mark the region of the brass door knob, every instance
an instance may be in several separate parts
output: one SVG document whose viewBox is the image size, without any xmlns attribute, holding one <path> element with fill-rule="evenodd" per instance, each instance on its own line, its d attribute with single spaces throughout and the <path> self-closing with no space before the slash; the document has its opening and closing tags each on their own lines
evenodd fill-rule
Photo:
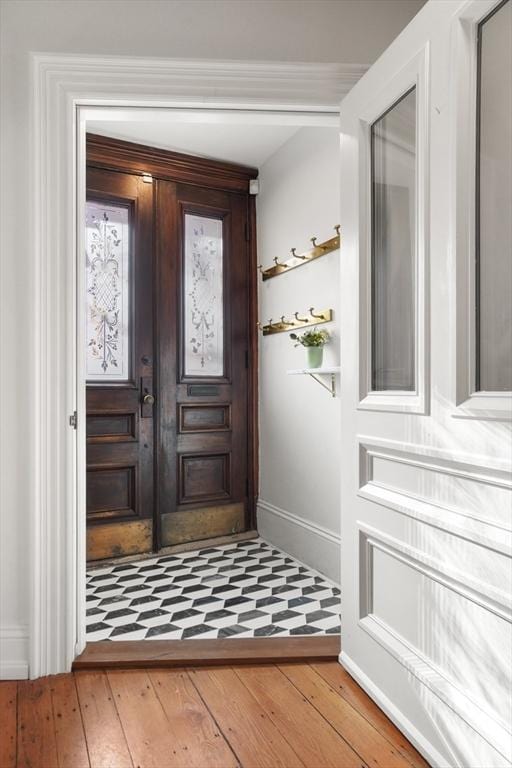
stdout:
<svg viewBox="0 0 512 768">
<path fill-rule="evenodd" d="M 151 394 L 148 393 L 143 396 L 143 404 L 148 405 L 153 405 L 155 402 L 155 397 Z"/>
</svg>

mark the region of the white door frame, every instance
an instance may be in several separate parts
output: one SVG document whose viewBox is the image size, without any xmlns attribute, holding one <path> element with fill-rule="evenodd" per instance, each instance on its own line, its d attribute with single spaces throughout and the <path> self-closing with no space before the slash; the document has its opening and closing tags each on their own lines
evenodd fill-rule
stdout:
<svg viewBox="0 0 512 768">
<path fill-rule="evenodd" d="M 27 461 L 27 473 L 31 483 L 30 526 L 31 546 L 30 555 L 31 585 L 29 643 L 30 678 L 67 671 L 85 643 L 85 382 L 78 342 L 82 332 L 77 297 L 82 293 L 81 253 L 83 249 L 81 227 L 85 189 L 85 113 L 91 109 L 127 108 L 276 111 L 284 112 L 337 113 L 341 99 L 366 70 L 365 66 L 354 65 L 261 63 L 32 54 L 32 211 L 31 230 L 35 351 L 32 363 L 32 410 L 33 438 Z M 78 415 L 78 430 L 70 428 L 69 417 L 75 410 Z"/>
</svg>

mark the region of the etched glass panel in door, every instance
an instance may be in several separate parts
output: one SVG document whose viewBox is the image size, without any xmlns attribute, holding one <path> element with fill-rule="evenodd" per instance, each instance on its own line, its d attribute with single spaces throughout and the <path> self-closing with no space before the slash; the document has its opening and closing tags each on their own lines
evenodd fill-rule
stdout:
<svg viewBox="0 0 512 768">
<path fill-rule="evenodd" d="M 189 377 L 222 377 L 224 373 L 224 326 L 223 285 L 223 251 L 222 220 L 191 214 L 185 214 L 184 275 L 184 374 Z"/>
<path fill-rule="evenodd" d="M 130 254 L 129 211 L 127 207 L 96 201 L 87 201 L 86 209 L 86 379 L 91 382 L 127 381 L 130 377 Z"/>
<path fill-rule="evenodd" d="M 476 250 L 476 390 L 492 392 L 512 391 L 512 104 L 512 1 L 507 0 L 480 24 L 479 31 L 477 165 Z"/>
<path fill-rule="evenodd" d="M 371 254 L 371 325 L 372 347 L 371 384 L 373 391 L 415 391 L 415 344 L 416 332 L 415 309 L 415 269 L 416 253 L 415 242 L 416 220 L 416 91 L 414 87 L 371 126 L 371 229 L 372 233 Z"/>
</svg>

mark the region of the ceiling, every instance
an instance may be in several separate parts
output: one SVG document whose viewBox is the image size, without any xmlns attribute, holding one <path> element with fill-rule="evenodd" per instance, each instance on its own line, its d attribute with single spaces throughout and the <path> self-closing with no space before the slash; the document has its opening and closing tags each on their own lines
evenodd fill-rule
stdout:
<svg viewBox="0 0 512 768">
<path fill-rule="evenodd" d="M 218 160 L 227 161 L 259 168 L 286 142 L 301 128 L 296 125 L 219 124 L 183 123 L 154 123 L 130 121 L 118 121 L 114 122 L 95 120 L 87 121 L 87 130 L 90 132 L 166 149 Z"/>
</svg>

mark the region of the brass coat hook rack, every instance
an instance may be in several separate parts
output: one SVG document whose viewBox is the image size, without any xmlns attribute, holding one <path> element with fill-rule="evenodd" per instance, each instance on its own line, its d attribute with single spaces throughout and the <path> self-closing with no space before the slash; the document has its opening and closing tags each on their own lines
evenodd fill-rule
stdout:
<svg viewBox="0 0 512 768">
<path fill-rule="evenodd" d="M 291 249 L 291 257 L 281 263 L 277 257 L 273 257 L 274 265 L 264 270 L 260 264 L 258 267 L 264 281 L 309 262 L 340 248 L 340 224 L 334 227 L 336 234 L 335 236 L 321 243 L 317 244 L 317 237 L 311 237 L 312 248 L 302 253 L 298 254 L 295 247 Z"/>
<path fill-rule="evenodd" d="M 262 331 L 264 336 L 293 330 L 309 326 L 314 326 L 333 321 L 333 309 L 325 309 L 315 312 L 313 307 L 311 307 L 307 316 L 299 316 L 299 312 L 294 313 L 294 319 L 286 319 L 285 315 L 282 315 L 279 322 L 274 322 L 272 318 L 268 320 L 266 325 L 257 324 L 258 328 Z"/>
</svg>

